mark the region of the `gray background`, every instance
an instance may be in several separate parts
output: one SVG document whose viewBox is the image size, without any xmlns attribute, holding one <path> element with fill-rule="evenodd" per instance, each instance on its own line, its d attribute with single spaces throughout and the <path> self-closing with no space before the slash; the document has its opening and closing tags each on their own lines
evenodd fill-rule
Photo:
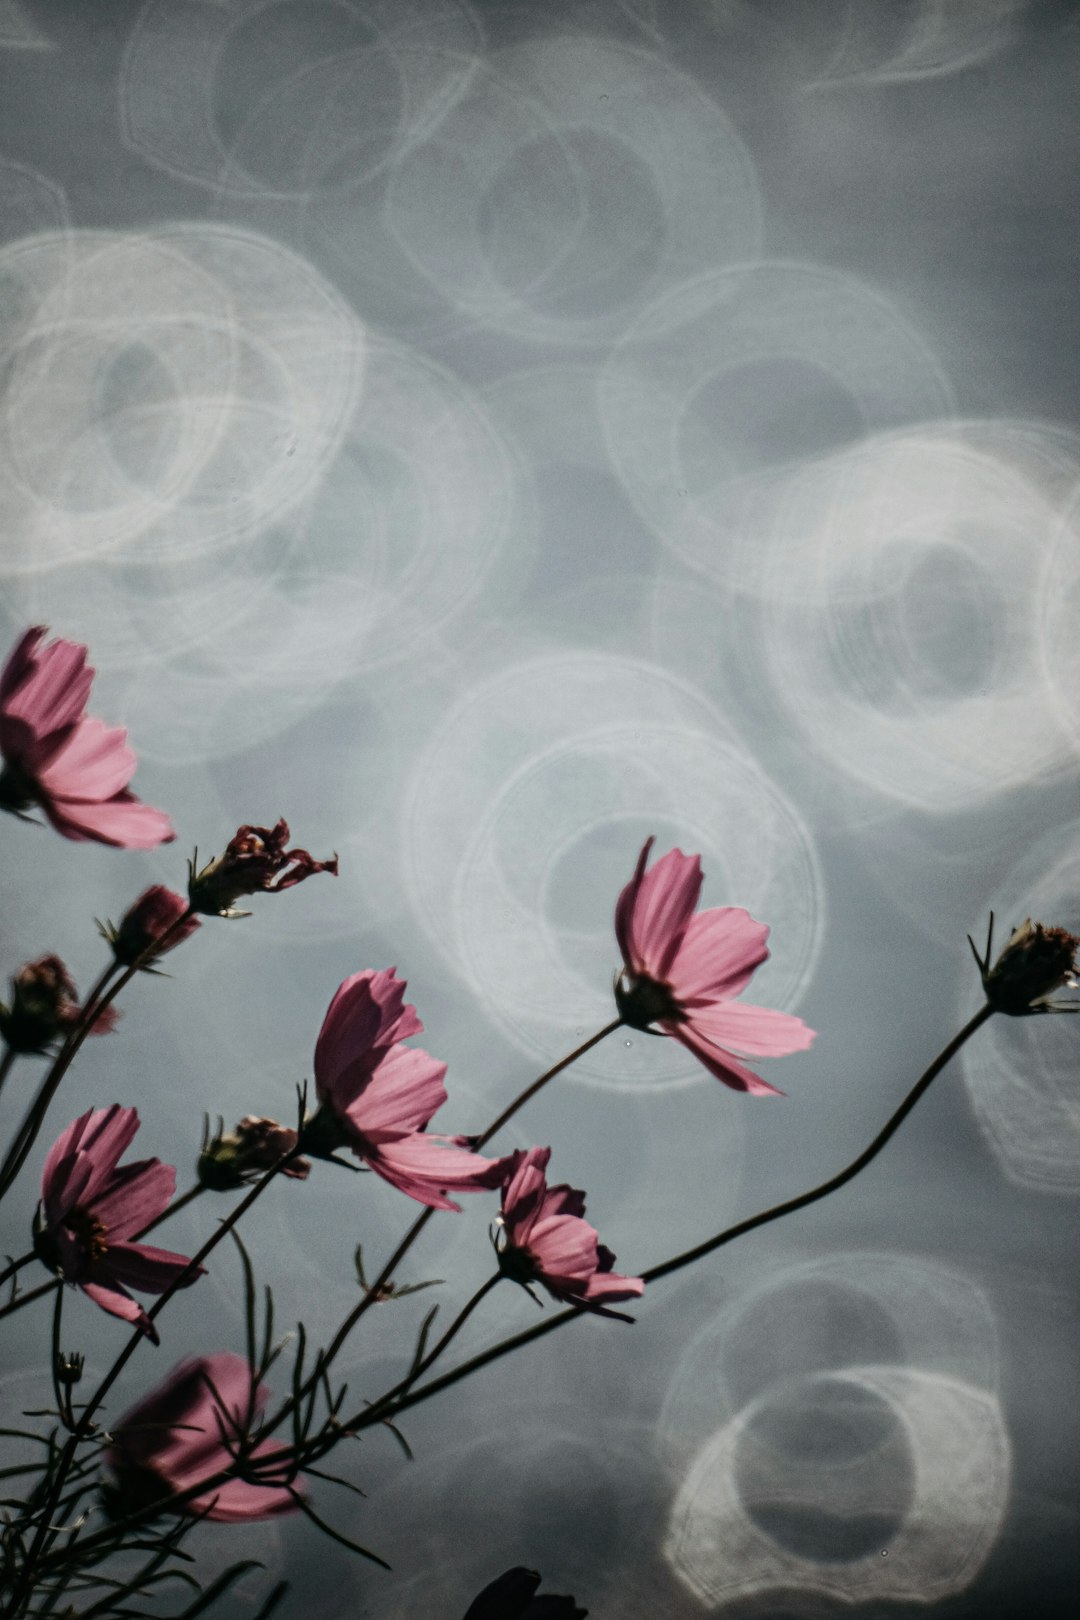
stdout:
<svg viewBox="0 0 1080 1620">
<path fill-rule="evenodd" d="M 731 1094 L 668 1043 L 617 1035 L 541 1096 L 498 1145 L 553 1144 L 552 1175 L 588 1189 L 590 1215 L 630 1273 L 826 1175 L 853 1156 L 979 1000 L 964 933 L 1033 915 L 1077 927 L 1078 407 L 1077 8 L 1005 0 L 485 2 L 453 0 L 0 0 L 0 534 L 4 646 L 30 621 L 89 644 L 98 673 L 92 711 L 131 729 L 141 795 L 174 815 L 179 843 L 151 854 L 119 853 L 6 824 L 2 971 L 55 948 L 87 985 L 103 959 L 89 918 L 118 914 L 146 882 L 182 883 L 186 852 L 216 853 L 239 822 L 289 818 L 297 843 L 341 858 L 341 875 L 256 904 L 251 921 L 209 925 L 173 959 L 174 979 L 135 985 L 118 1034 L 91 1044 L 53 1111 L 47 1138 L 90 1105 L 137 1104 L 142 1146 L 189 1172 L 202 1114 L 290 1113 L 329 997 L 348 972 L 397 963 L 449 1077 L 441 1129 L 477 1130 L 535 1073 L 610 1016 L 611 909 L 645 835 L 703 854 L 706 904 L 744 904 L 774 930 L 749 998 L 797 1012 L 820 1032 L 811 1052 L 762 1066 L 786 1101 Z M 1076 1028 L 1064 1018 L 985 1027 L 872 1170 L 834 1199 L 648 1291 L 634 1326 L 587 1320 L 488 1370 L 403 1424 L 417 1461 L 368 1437 L 349 1465 L 368 1500 L 318 1489 L 319 1509 L 395 1565 L 386 1576 L 292 1523 L 202 1532 L 208 1569 L 244 1552 L 297 1580 L 284 1614 L 453 1617 L 503 1567 L 528 1563 L 599 1616 L 1055 1615 L 1077 1578 L 1075 1201 L 1080 1188 Z M 356 1297 L 350 1253 L 386 1254 L 413 1211 L 384 1184 L 325 1170 L 269 1193 L 248 1236 L 282 1313 L 324 1338 Z M 225 1254 L 128 1374 L 124 1405 L 189 1350 L 242 1347 L 237 1269 Z M 444 1278 L 443 1311 L 487 1274 L 490 1199 L 434 1221 L 405 1272 Z M 431 1293 L 372 1314 L 342 1360 L 355 1395 L 376 1395 L 398 1372 Z M 5 1404 L 40 1405 L 47 1322 L 26 1311 L 8 1340 Z M 534 1320 L 526 1295 L 501 1288 L 460 1338 L 463 1353 Z M 100 1371 L 122 1333 L 76 1295 L 64 1328 Z M 21 1253 L 45 1141 L 3 1223 L 3 1248 Z M 215 1215 L 204 1199 L 161 1234 L 190 1253 Z M 33 1081 L 26 1062 L 4 1097 L 8 1125 Z"/>
</svg>

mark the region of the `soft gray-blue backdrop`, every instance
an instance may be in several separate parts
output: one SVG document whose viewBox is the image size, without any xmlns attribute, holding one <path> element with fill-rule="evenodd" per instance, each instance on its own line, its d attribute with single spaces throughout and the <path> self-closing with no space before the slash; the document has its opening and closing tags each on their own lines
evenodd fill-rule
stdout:
<svg viewBox="0 0 1080 1620">
<path fill-rule="evenodd" d="M 397 964 L 449 1074 L 444 1129 L 477 1130 L 537 1071 L 611 1016 L 612 908 L 646 834 L 704 856 L 706 904 L 744 904 L 774 931 L 750 997 L 797 1012 L 820 1032 L 813 1051 L 764 1066 L 786 1101 L 727 1092 L 673 1044 L 617 1034 L 506 1129 L 499 1147 L 552 1143 L 554 1176 L 588 1188 L 590 1215 L 631 1273 L 828 1174 L 852 1157 L 979 1000 L 964 933 L 1026 917 L 1080 926 L 1077 826 L 1080 642 L 1080 307 L 1076 295 L 1079 18 L 1074 4 L 982 0 L 0 0 L 0 630 L 5 648 L 28 622 L 88 643 L 98 672 L 93 711 L 131 730 L 141 795 L 174 815 L 180 842 L 147 856 L 75 845 L 11 822 L 0 829 L 6 897 L 0 971 L 58 949 L 86 985 L 103 960 L 90 918 L 117 914 L 146 882 L 182 883 L 185 853 L 218 851 L 238 823 L 288 817 L 297 841 L 342 866 L 235 924 L 210 924 L 173 960 L 175 978 L 134 985 L 119 1034 L 89 1045 L 49 1124 L 114 1100 L 140 1108 L 143 1142 L 189 1177 L 202 1114 L 289 1113 L 330 994 L 351 971 Z M 395 1566 L 385 1575 L 293 1523 L 200 1531 L 209 1569 L 248 1553 L 297 1582 L 283 1615 L 456 1620 L 479 1587 L 513 1562 L 534 1565 L 602 1620 L 654 1617 L 1058 1616 L 1078 1581 L 1076 1200 L 1080 1192 L 1079 1027 L 1064 1018 L 987 1025 L 869 1172 L 834 1199 L 648 1291 L 635 1326 L 585 1320 L 409 1416 L 410 1465 L 388 1437 L 367 1437 L 349 1465 L 367 1500 L 319 1489 L 320 1508 Z M 324 1337 L 356 1297 L 351 1249 L 386 1254 L 412 1211 L 376 1178 L 323 1171 L 268 1194 L 248 1236 L 283 1316 Z M 225 1253 L 130 1369 L 126 1402 L 192 1349 L 243 1348 L 237 1267 Z M 407 1277 L 443 1277 L 443 1311 L 487 1274 L 489 1199 L 431 1224 Z M 430 1293 L 369 1316 L 343 1361 L 360 1398 L 398 1375 Z M 25 1311 L 4 1355 L 5 1409 L 42 1404 L 47 1319 Z M 505 1287 L 460 1338 L 462 1354 L 533 1321 L 537 1306 Z M 101 1370 L 121 1329 L 74 1295 L 64 1329 Z M 0 1233 L 9 1253 L 24 1250 L 44 1140 Z M 166 1241 L 193 1248 L 216 1213 L 204 1200 L 176 1218 Z M 34 1077 L 25 1063 L 4 1098 L 9 1126 Z"/>
</svg>

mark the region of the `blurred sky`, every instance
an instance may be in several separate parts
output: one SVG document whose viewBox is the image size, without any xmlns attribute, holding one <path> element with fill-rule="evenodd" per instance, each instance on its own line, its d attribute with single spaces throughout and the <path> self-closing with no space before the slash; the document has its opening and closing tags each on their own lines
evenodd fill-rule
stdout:
<svg viewBox="0 0 1080 1620">
<path fill-rule="evenodd" d="M 290 1114 L 329 996 L 349 972 L 397 964 L 449 1076 L 442 1130 L 477 1131 L 535 1074 L 611 1017 L 612 908 L 645 836 L 703 854 L 706 905 L 743 904 L 774 931 L 750 998 L 798 1013 L 820 1032 L 812 1051 L 762 1066 L 782 1101 L 727 1092 L 673 1043 L 618 1032 L 504 1130 L 499 1148 L 552 1143 L 552 1177 L 585 1187 L 600 1234 L 632 1273 L 831 1173 L 855 1154 L 980 1000 L 965 935 L 1035 917 L 1080 929 L 1077 685 L 1080 674 L 1080 303 L 1076 295 L 1079 15 L 1075 5 L 1005 0 L 0 0 L 0 641 L 39 621 L 92 648 L 95 713 L 130 728 L 142 796 L 173 814 L 179 842 L 147 856 L 78 845 L 7 822 L 1 972 L 56 949 L 88 984 L 103 960 L 91 918 L 117 915 L 146 882 L 183 883 L 185 854 L 218 852 L 239 823 L 289 819 L 297 843 L 342 865 L 236 923 L 207 924 L 160 979 L 134 985 L 117 1035 L 89 1045 L 3 1218 L 2 1247 L 21 1253 L 46 1142 L 79 1111 L 117 1101 L 140 1108 L 143 1147 L 190 1171 L 202 1115 Z M 834 1198 L 648 1290 L 634 1327 L 588 1319 L 495 1366 L 402 1424 L 417 1461 L 370 1437 L 349 1464 L 368 1500 L 319 1489 L 320 1510 L 395 1566 L 389 1576 L 293 1524 L 202 1531 L 210 1568 L 249 1551 L 298 1583 L 281 1615 L 454 1618 L 501 1569 L 524 1562 L 601 1619 L 1059 1615 L 1077 1580 L 1077 1036 L 1072 1020 L 995 1020 L 977 1034 L 871 1171 Z M 325 1338 L 356 1297 L 351 1250 L 387 1254 L 412 1212 L 386 1185 L 323 1170 L 266 1196 L 249 1241 L 282 1315 Z M 374 1396 L 398 1375 L 429 1301 L 449 1312 L 487 1274 L 489 1199 L 431 1224 L 407 1271 L 446 1285 L 370 1316 L 343 1359 L 355 1394 Z M 186 1352 L 243 1347 L 236 1266 L 225 1254 L 126 1377 L 131 1400 Z M 46 1320 L 13 1318 L 5 1404 L 38 1405 Z M 534 1321 L 535 1304 L 506 1287 L 460 1336 L 462 1354 Z M 100 1370 L 120 1342 L 118 1326 L 73 1295 L 64 1322 Z M 202 1201 L 161 1240 L 196 1247 L 214 1214 Z M 34 1079 L 30 1059 L 8 1085 L 8 1128 Z"/>
</svg>

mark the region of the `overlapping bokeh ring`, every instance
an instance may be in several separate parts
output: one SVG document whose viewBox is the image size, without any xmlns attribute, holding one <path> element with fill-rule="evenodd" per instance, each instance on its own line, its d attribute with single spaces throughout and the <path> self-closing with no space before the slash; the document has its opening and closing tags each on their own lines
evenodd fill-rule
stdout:
<svg viewBox="0 0 1080 1620">
<path fill-rule="evenodd" d="M 475 14 L 456 0 L 428 0 L 422 8 L 385 0 L 147 0 L 130 35 L 119 82 L 120 120 L 124 140 L 143 158 L 182 179 L 231 196 L 302 196 L 326 187 L 360 185 L 390 163 L 410 143 L 420 139 L 466 85 L 473 69 L 468 53 L 481 43 Z"/>
<path fill-rule="evenodd" d="M 926 810 L 951 811 L 985 802 L 1008 787 L 1059 774 L 1074 757 L 1052 702 L 1043 665 L 1039 593 L 1045 562 L 1062 520 L 1060 446 L 1054 441 L 1040 459 L 1035 436 L 988 424 L 945 423 L 879 437 L 802 475 L 770 535 L 770 579 L 782 579 L 765 606 L 761 645 L 775 694 L 818 755 L 879 793 Z"/>
<path fill-rule="evenodd" d="M 727 1604 L 770 1589 L 820 1593 L 838 1603 L 942 1600 L 970 1584 L 989 1555 L 1003 1523 L 1009 1493 L 1010 1447 L 997 1397 L 964 1381 L 917 1368 L 867 1365 L 783 1384 L 759 1397 L 713 1435 L 699 1451 L 673 1503 L 665 1553 L 676 1574 L 712 1611 L 722 1613 Z"/>
<path fill-rule="evenodd" d="M 719 107 L 693 81 L 659 57 L 598 39 L 567 36 L 534 41 L 492 55 L 429 139 L 409 149 L 393 173 L 386 200 L 386 223 L 414 269 L 466 317 L 534 339 L 591 343 L 609 341 L 663 285 L 711 266 L 754 255 L 760 243 L 759 198 L 753 167 L 743 144 Z"/>
<path fill-rule="evenodd" d="M 942 413 L 950 408 L 950 388 L 928 344 L 887 297 L 849 275 L 809 263 L 765 262 L 724 267 L 668 287 L 631 325 L 599 376 L 600 405 L 611 463 L 644 521 L 680 559 L 727 587 L 753 592 L 767 588 L 761 578 L 775 509 L 800 468 L 890 427 Z"/>
</svg>

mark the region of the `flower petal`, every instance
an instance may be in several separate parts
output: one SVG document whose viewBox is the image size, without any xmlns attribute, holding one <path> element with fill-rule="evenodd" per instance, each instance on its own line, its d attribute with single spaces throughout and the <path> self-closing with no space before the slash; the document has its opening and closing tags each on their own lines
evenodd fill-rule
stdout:
<svg viewBox="0 0 1080 1620">
<path fill-rule="evenodd" d="M 371 1142 L 400 1138 L 421 1130 L 448 1099 L 443 1082 L 448 1067 L 423 1050 L 398 1044 L 380 1056 L 357 1097 L 347 1108 L 347 1123 Z"/>
<path fill-rule="evenodd" d="M 629 947 L 629 956 L 624 950 L 624 959 L 632 971 L 646 973 L 655 978 L 665 979 L 696 907 L 703 880 L 699 855 L 688 857 L 674 848 L 652 867 L 637 883 L 625 932 Z"/>
<path fill-rule="evenodd" d="M 668 974 L 674 994 L 681 1006 L 690 1007 L 736 996 L 747 986 L 756 968 L 769 956 L 766 943 L 769 933 L 768 926 L 758 922 L 742 907 L 712 908 L 693 918 L 686 929 Z"/>
<path fill-rule="evenodd" d="M 795 1015 L 736 1001 L 726 1001 L 691 1011 L 689 1021 L 696 1032 L 715 1044 L 751 1056 L 780 1056 L 810 1048 L 816 1033 Z"/>
<path fill-rule="evenodd" d="M 420 1131 L 403 1139 L 385 1143 L 364 1152 L 363 1157 L 373 1170 L 409 1196 L 431 1207 L 460 1211 L 460 1207 L 445 1196 L 447 1188 L 459 1192 L 478 1192 L 498 1188 L 505 1179 L 507 1159 L 490 1160 L 468 1150 L 443 1144 Z"/>
<path fill-rule="evenodd" d="M 390 1046 L 424 1030 L 413 1006 L 402 999 L 408 982 L 396 979 L 396 968 L 378 971 L 366 970 L 350 976 L 338 987 L 327 1010 L 315 1048 L 314 1067 L 318 1096 L 333 1101 L 335 1090 L 350 1067 L 365 1061 L 374 1049 Z"/>
<path fill-rule="evenodd" d="M 668 1026 L 666 1032 L 673 1035 L 718 1079 L 733 1089 L 754 1094 L 784 1094 L 740 1063 L 735 1057 L 714 1045 L 705 1037 L 696 1032 L 692 1023 Z"/>
<path fill-rule="evenodd" d="M 141 1304 L 134 1300 L 120 1284 L 104 1281 L 86 1281 L 79 1284 L 84 1293 L 105 1311 L 130 1322 L 141 1330 L 152 1343 L 159 1344 L 159 1336 Z"/>
<path fill-rule="evenodd" d="M 58 832 L 72 841 L 93 841 L 124 848 L 149 849 L 174 840 L 176 835 L 168 816 L 163 812 L 143 803 L 132 794 L 126 791 L 100 803 L 44 797 L 40 803 L 45 815 Z"/>
<path fill-rule="evenodd" d="M 163 1213 L 175 1193 L 176 1183 L 176 1169 L 155 1158 L 132 1162 L 116 1168 L 93 1198 L 94 1212 L 106 1229 L 110 1242 L 122 1241 L 142 1230 Z"/>
</svg>

